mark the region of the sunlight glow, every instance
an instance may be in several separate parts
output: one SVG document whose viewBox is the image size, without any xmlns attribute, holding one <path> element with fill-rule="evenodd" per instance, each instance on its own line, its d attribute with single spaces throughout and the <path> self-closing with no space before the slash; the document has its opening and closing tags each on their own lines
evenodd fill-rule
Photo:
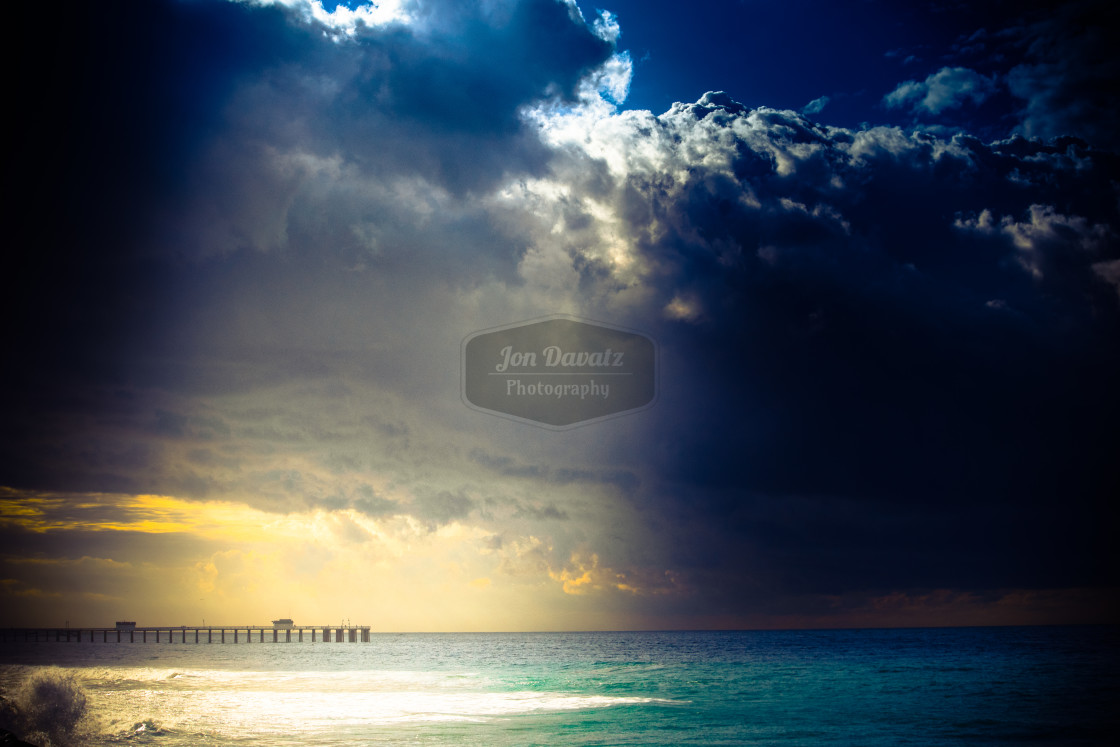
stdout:
<svg viewBox="0 0 1120 747">
<path fill-rule="evenodd" d="M 409 23 L 414 19 L 405 8 L 405 3 L 401 0 L 383 0 L 377 3 L 368 3 L 352 8 L 339 3 L 333 11 L 326 11 L 321 0 L 236 0 L 264 6 L 279 5 L 294 10 L 306 21 L 314 21 L 330 29 L 339 36 L 354 36 L 361 27 L 374 27 L 387 25 L 393 23 Z"/>
<path fill-rule="evenodd" d="M 77 625 L 106 625 L 114 619 L 140 619 L 149 624 L 262 623 L 279 614 L 317 625 L 344 615 L 380 630 L 433 630 L 556 629 L 566 597 L 616 591 L 633 592 L 623 574 L 599 566 L 597 555 L 583 563 L 576 555 L 560 569 L 548 558 L 551 548 L 532 536 L 495 545 L 493 531 L 463 520 L 432 526 L 408 514 L 370 517 L 352 509 L 272 513 L 231 501 L 193 501 L 165 495 L 31 493 L 0 488 L 0 526 L 39 535 L 66 554 L 31 558 L 4 557 L 0 597 L 43 602 L 37 614 L 67 616 Z M 609 616 L 586 618 L 593 628 L 612 625 Z M 69 611 L 79 604 L 87 619 L 75 620 Z"/>
</svg>

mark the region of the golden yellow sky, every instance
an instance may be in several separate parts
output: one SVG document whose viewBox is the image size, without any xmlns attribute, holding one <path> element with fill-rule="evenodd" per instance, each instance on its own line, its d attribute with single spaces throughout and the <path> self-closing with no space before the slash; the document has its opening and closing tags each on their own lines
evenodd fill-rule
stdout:
<svg viewBox="0 0 1120 747">
<path fill-rule="evenodd" d="M 195 501 L 155 495 L 95 494 L 82 495 L 10 490 L 0 491 L 0 526 L 8 536 L 25 535 L 37 544 L 39 552 L 2 556 L 0 586 L 9 625 L 109 626 L 117 619 L 137 620 L 141 625 L 259 625 L 281 615 L 310 626 L 347 622 L 381 631 L 588 630 L 651 628 L 667 618 L 641 614 L 642 601 L 664 596 L 688 602 L 687 583 L 670 572 L 660 581 L 605 567 L 596 553 L 574 553 L 563 563 L 554 565 L 545 539 L 531 535 L 502 543 L 480 522 L 455 521 L 433 528 L 408 515 L 373 518 L 352 510 L 272 513 L 229 501 Z M 762 627 L 874 626 L 880 624 L 996 624 L 1061 621 L 1073 611 L 1088 612 L 1108 600 L 1092 590 L 1006 591 L 991 600 L 943 589 L 920 595 L 898 593 L 860 600 L 831 599 L 832 613 L 816 617 L 799 613 L 752 621 Z M 680 627 L 750 627 L 752 620 L 741 615 L 678 616 Z"/>
<path fill-rule="evenodd" d="M 257 624 L 277 616 L 290 616 L 303 623 L 331 623 L 345 619 L 381 630 L 514 630 L 628 627 L 638 621 L 631 616 L 588 610 L 566 598 L 612 593 L 630 595 L 640 592 L 615 573 L 598 565 L 598 558 L 573 556 L 561 567 L 551 567 L 540 538 L 530 536 L 496 546 L 493 533 L 482 526 L 457 520 L 432 529 L 407 515 L 372 518 L 351 510 L 276 514 L 225 501 L 188 501 L 166 496 L 102 494 L 80 496 L 5 490 L 0 509 L 2 527 L 37 536 L 41 546 L 84 542 L 96 534 L 108 557 L 84 555 L 5 557 L 3 592 L 24 613 L 13 616 L 23 623 L 50 623 L 61 615 L 73 625 L 105 625 L 117 619 L 137 619 L 153 624 Z"/>
</svg>

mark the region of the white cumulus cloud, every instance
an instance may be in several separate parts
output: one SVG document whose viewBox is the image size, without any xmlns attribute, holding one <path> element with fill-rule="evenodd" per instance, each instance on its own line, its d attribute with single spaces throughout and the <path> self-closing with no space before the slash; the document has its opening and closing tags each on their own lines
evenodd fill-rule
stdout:
<svg viewBox="0 0 1120 747">
<path fill-rule="evenodd" d="M 958 108 L 969 102 L 977 105 L 981 103 L 997 89 L 995 77 L 986 77 L 970 69 L 961 67 L 945 67 L 920 82 L 912 80 L 904 82 L 884 97 L 884 104 L 889 108 L 908 108 L 915 113 L 925 113 L 936 115 L 948 109 Z"/>
</svg>

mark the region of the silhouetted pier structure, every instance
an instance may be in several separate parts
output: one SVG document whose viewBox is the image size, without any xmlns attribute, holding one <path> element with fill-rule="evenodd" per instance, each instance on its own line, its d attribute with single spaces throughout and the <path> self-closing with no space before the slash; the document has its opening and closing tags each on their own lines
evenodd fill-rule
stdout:
<svg viewBox="0 0 1120 747">
<path fill-rule="evenodd" d="M 303 625 L 287 627 L 240 625 L 204 625 L 198 626 L 90 627 L 36 627 L 0 629 L 0 641 L 109 642 L 225 643 L 274 642 L 370 642 L 370 626 L 338 625 Z"/>
</svg>

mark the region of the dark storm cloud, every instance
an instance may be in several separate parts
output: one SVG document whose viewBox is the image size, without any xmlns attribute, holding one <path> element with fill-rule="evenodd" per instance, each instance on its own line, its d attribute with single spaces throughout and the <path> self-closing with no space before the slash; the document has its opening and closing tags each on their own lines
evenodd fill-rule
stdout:
<svg viewBox="0 0 1120 747">
<path fill-rule="evenodd" d="M 514 514 L 514 518 L 527 518 L 534 521 L 557 520 L 565 521 L 570 519 L 568 513 L 558 508 L 552 504 L 547 504 L 542 507 L 538 507 L 530 505 L 522 505 L 518 507 Z"/>
<path fill-rule="evenodd" d="M 229 157 L 242 159 L 264 175 L 275 148 L 292 148 L 327 157 L 341 153 L 346 164 L 383 178 L 404 172 L 457 193 L 488 188 L 507 173 L 537 168 L 546 154 L 523 125 L 518 111 L 527 103 L 547 96 L 572 101 L 581 77 L 608 58 L 613 48 L 571 17 L 566 6 L 554 0 L 533 0 L 499 7 L 497 18 L 488 16 L 479 5 L 436 2 L 421 5 L 423 19 L 411 25 L 395 24 L 377 28 L 359 27 L 353 36 L 333 43 L 316 27 L 306 28 L 305 49 L 273 66 L 241 90 L 232 107 Z"/>
<path fill-rule="evenodd" d="M 1114 51 L 1120 41 L 1118 12 L 1114 4 L 1097 0 L 1077 0 L 1073 2 L 1015 4 L 981 3 L 963 15 L 979 25 L 973 30 L 963 32 L 940 61 L 946 65 L 939 70 L 931 67 L 924 83 L 906 82 L 886 97 L 886 105 L 900 105 L 909 95 L 920 106 L 922 102 L 935 105 L 939 99 L 953 106 L 968 100 L 972 108 L 991 98 L 991 104 L 973 116 L 957 116 L 953 124 L 987 136 L 1013 127 L 1018 134 L 1045 139 L 1074 135 L 1095 146 L 1116 150 L 1120 111 L 1111 92 L 1120 84 L 1120 63 Z"/>
<path fill-rule="evenodd" d="M 868 97 L 894 96 L 909 127 L 836 128 L 812 120 L 857 97 L 814 82 L 803 116 L 714 93 L 656 116 L 587 97 L 586 78 L 614 49 L 559 2 L 428 3 L 415 20 L 337 34 L 280 7 L 147 0 L 64 13 L 42 77 L 18 81 L 26 121 L 14 179 L 28 198 L 13 220 L 33 245 L 7 255 L 0 485 L 90 493 L 155 493 L 242 503 L 275 513 L 325 512 L 351 540 L 372 538 L 364 522 L 410 515 L 431 531 L 455 522 L 487 534 L 504 554 L 494 576 L 523 574 L 573 593 L 616 593 L 652 614 L 784 614 L 827 607 L 829 597 L 921 589 L 1059 588 L 1115 585 L 1106 500 L 1119 493 L 1120 413 L 1120 165 L 1113 151 L 1115 62 L 1095 2 L 963 34 L 951 60 L 923 46 L 923 60 Z M 659 343 L 660 399 L 651 410 L 564 435 L 488 420 L 458 406 L 455 356 L 466 333 L 563 309 L 641 330 Z M 109 533 L 5 530 L 13 554 L 134 560 L 176 537 L 138 534 L 118 553 Z M 91 496 L 72 521 L 111 522 L 122 511 Z"/>
<path fill-rule="evenodd" d="M 293 50 L 293 38 L 278 12 L 252 14 L 237 5 L 161 2 L 84 3 L 53 19 L 34 60 L 14 84 L 21 113 L 19 142 L 7 178 L 19 187 L 22 208 L 13 217 L 26 245 L 22 251 L 4 254 L 5 276 L 15 283 L 5 300 L 5 318 L 27 320 L 10 326 L 10 336 L 27 369 L 43 366 L 102 376 L 113 374 L 120 346 L 138 336 L 150 339 L 163 319 L 160 294 L 169 278 L 167 268 L 138 259 L 136 251 L 153 221 L 179 193 L 191 160 L 219 122 L 222 102 L 240 76 L 274 63 Z M 17 9 L 13 28 L 38 28 L 30 19 Z"/>
<path fill-rule="evenodd" d="M 1013 94 L 1024 101 L 1021 129 L 1024 134 L 1035 137 L 1050 138 L 1065 135 L 1077 135 L 1098 146 L 1116 148 L 1120 129 L 1120 107 L 1113 93 L 1120 84 L 1120 60 L 1115 51 L 1120 43 L 1120 10 L 1111 2 L 1072 2 L 1058 5 L 1043 17 L 1025 26 L 1015 40 L 1026 48 L 1025 58 L 1008 72 L 1008 86 Z"/>
<path fill-rule="evenodd" d="M 430 272 L 467 285 L 494 274 L 508 277 L 521 245 L 499 234 L 486 211 L 448 196 L 489 189 L 504 175 L 542 168 L 548 151 L 519 117 L 521 107 L 541 98 L 572 101 L 578 81 L 614 50 L 558 1 L 536 0 L 487 7 L 438 2 L 422 4 L 416 23 L 363 27 L 336 39 L 294 11 L 241 3 L 138 0 L 104 5 L 87 3 L 60 16 L 43 46 L 41 68 L 17 82 L 22 138 L 9 177 L 24 196 L 14 228 L 30 242 L 22 250 L 5 254 L 4 328 L 9 360 L 1 384 L 8 419 L 0 460 L 9 484 L 78 488 L 80 471 L 96 479 L 81 490 L 144 490 L 105 449 L 123 449 L 91 435 L 107 426 L 148 427 L 160 439 L 198 437 L 200 425 L 152 398 L 152 387 L 199 391 L 246 391 L 335 370 L 339 356 L 291 348 L 290 337 L 323 340 L 319 324 L 337 326 L 338 315 L 317 301 L 326 295 L 385 320 L 361 269 L 376 266 L 402 297 L 419 298 Z M 283 266 L 262 260 L 261 253 L 285 254 Z M 385 367 L 367 354 L 362 366 Z M 236 323 L 248 308 L 250 324 Z"/>
<path fill-rule="evenodd" d="M 447 491 L 434 492 L 430 491 L 422 491 L 413 502 L 411 514 L 417 518 L 428 523 L 429 529 L 433 530 L 439 526 L 457 520 L 466 518 L 476 504 L 475 500 L 460 492 L 454 493 Z"/>
<path fill-rule="evenodd" d="M 21 76 L 17 91 L 26 114 L 15 172 L 27 209 L 17 216 L 34 246 L 15 255 L 12 274 L 67 302 L 47 304 L 30 294 L 43 327 L 56 320 L 75 341 L 77 329 L 127 337 L 146 328 L 137 312 L 161 307 L 151 302 L 169 279 L 162 264 L 144 264 L 134 256 L 177 250 L 205 254 L 242 248 L 273 249 L 252 241 L 262 227 L 238 224 L 229 230 L 242 241 L 229 247 L 198 246 L 199 236 L 163 237 L 164 246 L 152 246 L 152 231 L 171 214 L 197 204 L 207 191 L 259 205 L 224 204 L 209 217 L 233 214 L 249 222 L 284 203 L 293 181 L 270 159 L 289 150 L 326 158 L 342 154 L 343 161 L 382 177 L 405 172 L 451 190 L 485 188 L 504 173 L 533 167 L 544 158 L 543 148 L 525 133 L 518 112 L 523 105 L 545 96 L 571 100 L 580 77 L 609 57 L 612 47 L 571 16 L 566 5 L 550 0 L 515 3 L 494 19 L 475 6 L 436 2 L 423 4 L 428 25 L 365 27 L 335 43 L 317 24 L 300 22 L 280 9 L 227 2 L 133 1 L 108 5 L 86 4 L 60 16 L 45 47 L 43 68 L 34 76 Z"/>
<path fill-rule="evenodd" d="M 988 143 L 963 135 L 947 138 L 889 127 L 856 131 L 822 127 L 792 112 L 744 108 L 722 94 L 707 94 L 698 104 L 679 105 L 659 118 L 623 115 L 600 135 L 626 149 L 653 148 L 618 174 L 609 200 L 623 218 L 653 297 L 633 318 L 648 323 L 655 308 L 670 319 L 652 328 L 662 349 L 664 388 L 655 414 L 661 425 L 640 439 L 652 457 L 636 502 L 665 523 L 666 554 L 694 572 L 711 594 L 741 596 L 743 608 L 774 593 L 824 593 L 905 585 L 974 588 L 1116 583 L 1105 567 L 1107 502 L 1120 488 L 1113 462 L 1120 449 L 1120 396 L 1112 382 L 1120 377 L 1120 302 L 1104 268 L 1120 257 L 1115 155 L 1070 138 L 1046 142 L 1016 138 Z M 614 282 L 605 262 L 597 275 Z"/>
<path fill-rule="evenodd" d="M 639 478 L 630 471 L 613 469 L 594 469 L 563 467 L 558 468 L 545 463 L 526 463 L 511 456 L 494 454 L 479 448 L 473 448 L 467 456 L 471 461 L 487 469 L 504 477 L 533 479 L 545 483 L 555 485 L 567 485 L 575 483 L 598 484 L 613 486 L 624 492 L 633 491 L 640 482 Z"/>
<path fill-rule="evenodd" d="M 380 495 L 369 486 L 362 486 L 356 490 L 357 496 L 353 502 L 354 509 L 367 516 L 373 517 L 390 515 L 400 512 L 400 507 L 397 502 L 386 498 Z"/>
<path fill-rule="evenodd" d="M 199 554 L 201 547 L 205 554 L 223 549 L 223 543 L 202 539 L 194 535 L 173 532 L 156 534 L 140 531 L 95 531 L 79 529 L 32 532 L 17 528 L 5 527 L 0 533 L 4 548 L 4 559 L 33 558 L 51 558 L 76 559 L 85 557 L 113 559 L 119 562 L 140 565 L 157 558 L 162 562 L 168 561 L 176 564 L 192 562 Z"/>
</svg>

